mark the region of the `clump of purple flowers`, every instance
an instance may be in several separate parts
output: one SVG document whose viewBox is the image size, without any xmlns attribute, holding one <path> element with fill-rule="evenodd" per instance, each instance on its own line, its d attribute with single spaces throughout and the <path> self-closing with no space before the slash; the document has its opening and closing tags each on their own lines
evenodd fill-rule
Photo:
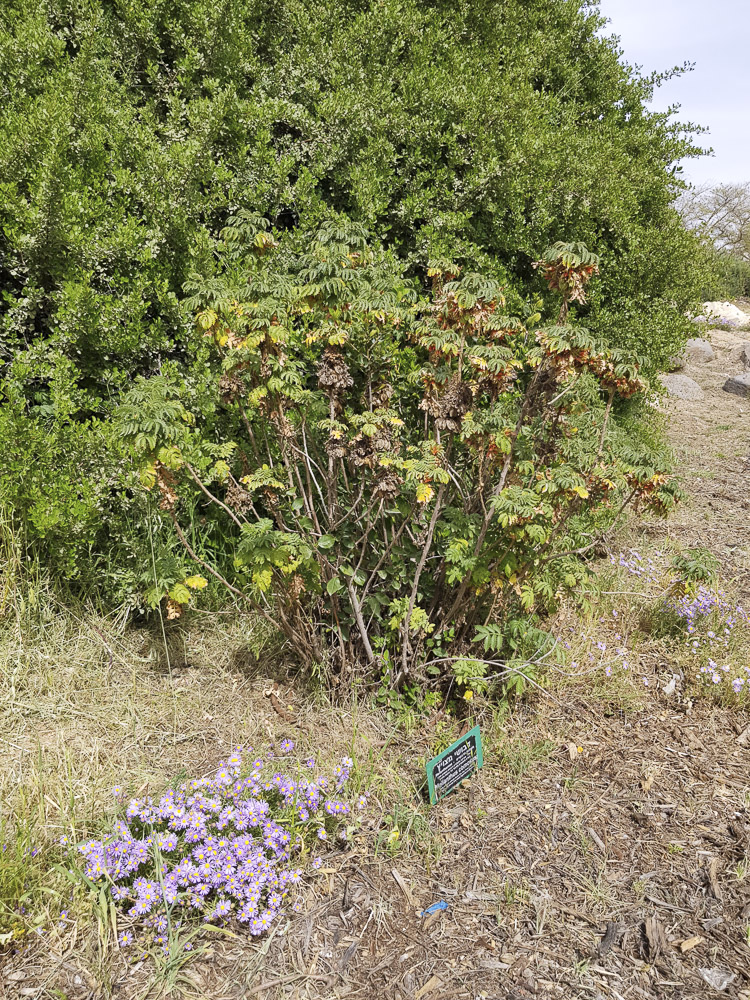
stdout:
<svg viewBox="0 0 750 1000">
<path fill-rule="evenodd" d="M 750 615 L 740 607 L 733 605 L 722 591 L 703 585 L 676 596 L 663 598 L 665 582 L 669 592 L 674 593 L 675 578 L 668 575 L 661 564 L 663 553 L 656 552 L 656 559 L 644 558 L 634 548 L 609 557 L 611 564 L 638 578 L 649 587 L 658 587 L 660 591 L 660 613 L 674 617 L 683 625 L 687 648 L 696 659 L 695 676 L 713 690 L 721 691 L 730 688 L 736 696 L 750 689 L 750 665 L 736 666 L 736 646 L 742 635 L 750 639 Z"/>
<path fill-rule="evenodd" d="M 620 552 L 618 556 L 610 555 L 609 560 L 611 565 L 621 568 L 631 575 L 642 579 L 651 584 L 657 583 L 657 565 L 651 557 L 644 558 L 635 549 L 631 549 L 626 552 Z"/>
<path fill-rule="evenodd" d="M 220 764 L 213 777 L 189 781 L 164 793 L 159 800 L 133 798 L 126 804 L 125 817 L 115 821 L 111 838 L 84 842 L 77 847 L 85 860 L 84 871 L 88 879 L 107 886 L 113 900 L 137 925 L 156 934 L 155 941 L 168 950 L 165 936 L 169 922 L 179 925 L 191 913 L 208 922 L 223 924 L 235 919 L 256 936 L 267 930 L 292 898 L 304 872 L 294 861 L 306 855 L 307 846 L 319 846 L 321 830 L 327 838 L 347 839 L 341 822 L 352 825 L 352 806 L 341 794 L 349 780 L 354 762 L 346 756 L 334 769 L 332 777 L 311 773 L 310 759 L 300 777 L 278 771 L 271 774 L 274 753 L 247 759 L 253 750 L 240 748 Z M 295 748 L 291 740 L 282 740 L 276 751 L 287 755 Z M 366 805 L 366 797 L 361 795 L 355 804 L 355 814 Z M 126 933 L 120 943 L 127 944 L 133 939 Z"/>
<path fill-rule="evenodd" d="M 726 623 L 724 642 L 728 644 L 727 637 L 739 618 L 748 623 L 748 617 L 741 607 L 733 608 L 722 593 L 701 585 L 695 593 L 690 593 L 667 602 L 667 606 L 686 622 L 688 634 L 693 634 L 698 624 L 709 616 L 715 614 Z M 713 639 L 715 633 L 709 633 Z"/>
<path fill-rule="evenodd" d="M 590 665 L 589 667 L 574 661 L 570 664 L 572 670 L 579 676 L 604 668 L 605 677 L 611 678 L 614 668 L 618 667 L 623 670 L 628 671 L 631 665 L 630 660 L 631 651 L 627 645 L 628 639 L 619 633 L 615 633 L 614 638 L 617 644 L 608 647 L 606 641 L 596 640 L 595 635 L 581 634 L 577 636 L 580 647 L 580 653 L 586 655 Z M 570 649 L 571 645 L 568 641 L 559 639 L 565 649 Z M 578 631 L 576 626 L 572 625 L 568 629 L 572 634 Z M 619 616 L 619 612 L 613 610 L 612 617 L 616 620 Z M 600 618 L 600 623 L 605 620 Z"/>
<path fill-rule="evenodd" d="M 698 668 L 698 677 L 716 690 L 721 685 L 730 686 L 737 696 L 750 686 L 750 666 L 735 669 L 728 663 L 718 662 L 728 656 L 731 642 L 735 637 L 737 627 L 747 629 L 750 625 L 750 615 L 738 606 L 733 606 L 722 592 L 702 586 L 696 591 L 668 601 L 666 606 L 686 624 L 686 642 L 691 653 L 699 659 L 706 657 L 707 661 Z"/>
</svg>

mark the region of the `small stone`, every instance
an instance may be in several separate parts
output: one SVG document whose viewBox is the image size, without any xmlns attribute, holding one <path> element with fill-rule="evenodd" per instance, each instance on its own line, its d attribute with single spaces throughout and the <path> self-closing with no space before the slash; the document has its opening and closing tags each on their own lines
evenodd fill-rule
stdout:
<svg viewBox="0 0 750 1000">
<path fill-rule="evenodd" d="M 730 356 L 732 360 L 740 364 L 745 371 L 750 371 L 750 342 L 747 341 L 740 344 L 733 349 Z"/>
<path fill-rule="evenodd" d="M 717 357 L 711 344 L 707 340 L 700 338 L 691 338 L 686 341 L 685 354 L 692 359 L 704 362 L 711 362 Z"/>
<path fill-rule="evenodd" d="M 741 397 L 750 398 L 750 370 L 748 372 L 729 378 L 723 386 L 723 390 Z"/>
<path fill-rule="evenodd" d="M 661 380 L 669 395 L 680 399 L 689 401 L 694 400 L 701 400 L 705 397 L 703 391 L 695 381 L 687 376 L 680 374 L 661 375 Z"/>
</svg>

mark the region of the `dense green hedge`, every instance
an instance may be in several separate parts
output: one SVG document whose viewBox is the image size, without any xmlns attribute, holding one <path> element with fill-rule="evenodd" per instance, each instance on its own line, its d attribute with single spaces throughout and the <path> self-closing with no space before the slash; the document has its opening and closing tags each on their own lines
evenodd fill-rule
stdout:
<svg viewBox="0 0 750 1000">
<path fill-rule="evenodd" d="M 153 540 L 144 534 L 143 501 L 130 490 L 130 464 L 111 430 L 110 416 L 135 375 L 165 374 L 188 395 L 212 434 L 218 415 L 205 392 L 206 355 L 183 303 L 185 282 L 195 273 L 210 282 L 224 225 L 245 211 L 261 214 L 276 231 L 313 232 L 323 221 L 344 217 L 365 226 L 417 284 L 425 283 L 428 259 L 449 259 L 502 282 L 509 310 L 528 317 L 549 295 L 531 263 L 555 239 L 580 240 L 601 256 L 602 276 L 593 288 L 585 322 L 596 338 L 643 355 L 651 373 L 675 354 L 686 331 L 684 315 L 705 285 L 703 254 L 674 211 L 676 161 L 695 152 L 693 127 L 679 127 L 645 108 L 654 86 L 621 63 L 615 41 L 603 38 L 597 5 L 583 0 L 331 0 L 323 5 L 306 0 L 90 0 L 6 0 L 0 21 L 0 352 L 4 406 L 0 420 L 0 500 L 23 522 L 28 538 L 58 572 L 73 577 L 107 568 L 108 589 L 119 596 L 138 593 L 140 565 Z"/>
</svg>

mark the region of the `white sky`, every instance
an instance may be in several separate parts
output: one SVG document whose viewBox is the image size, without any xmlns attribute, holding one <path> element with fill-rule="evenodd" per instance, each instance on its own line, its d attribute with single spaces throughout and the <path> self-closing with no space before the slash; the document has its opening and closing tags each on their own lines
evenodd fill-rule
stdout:
<svg viewBox="0 0 750 1000">
<path fill-rule="evenodd" d="M 711 130 L 699 138 L 699 144 L 714 149 L 714 156 L 683 162 L 684 176 L 693 183 L 750 181 L 750 0 L 600 0 L 601 13 L 611 21 L 605 33 L 619 35 L 626 62 L 640 66 L 645 74 L 655 70 L 662 71 L 687 61 L 696 64 L 692 72 L 666 83 L 656 92 L 653 108 L 664 111 L 669 105 L 681 104 L 677 119 L 707 126 Z"/>
</svg>

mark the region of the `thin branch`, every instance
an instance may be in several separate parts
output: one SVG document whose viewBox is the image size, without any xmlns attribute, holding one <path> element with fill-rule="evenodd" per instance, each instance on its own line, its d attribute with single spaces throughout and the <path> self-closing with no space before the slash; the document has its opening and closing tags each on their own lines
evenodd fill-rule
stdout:
<svg viewBox="0 0 750 1000">
<path fill-rule="evenodd" d="M 374 527 L 374 522 L 369 517 L 373 505 L 372 503 L 363 516 L 369 516 L 364 531 L 361 536 L 352 547 L 352 551 L 356 551 L 362 542 L 366 543 Z M 355 574 L 358 572 L 368 551 L 368 545 L 364 544 L 361 550 L 358 562 L 355 568 Z M 383 498 L 379 498 L 379 510 L 384 502 Z"/>
<path fill-rule="evenodd" d="M 189 463 L 185 462 L 186 467 L 193 479 L 202 491 L 209 499 L 212 502 L 224 509 L 234 523 L 242 530 L 242 524 L 228 506 L 221 501 L 206 488 Z"/>
<path fill-rule="evenodd" d="M 550 401 L 549 406 L 552 407 L 558 402 L 569 392 L 576 386 L 581 376 L 577 375 L 566 388 Z"/>
<path fill-rule="evenodd" d="M 306 477 L 309 483 L 314 483 L 316 489 L 320 499 L 323 510 L 327 510 L 325 499 L 317 480 L 312 470 L 313 465 L 320 470 L 316 463 L 310 457 L 307 449 L 304 423 L 301 426 L 304 450 L 299 449 L 293 442 L 289 442 L 291 447 L 294 451 L 305 459 L 304 465 Z M 314 518 L 317 523 L 317 516 Z M 312 494 L 312 489 L 308 491 Z"/>
<path fill-rule="evenodd" d="M 503 489 L 512 463 L 515 444 L 522 428 L 530 399 L 530 394 L 538 376 L 538 370 L 528 385 L 517 422 L 511 437 L 509 451 L 505 459 L 499 480 L 492 492 L 491 498 L 498 496 Z M 448 613 L 443 620 L 450 621 L 462 603 L 471 578 L 472 571 L 468 571 L 461 582 L 458 592 Z M 485 539 L 492 517 L 493 509 L 486 509 L 473 554 L 473 559 L 477 558 Z"/>
<path fill-rule="evenodd" d="M 267 611 L 241 591 L 233 586 L 204 560 L 195 553 L 179 525 L 174 511 L 170 510 L 169 513 L 178 537 L 191 558 L 222 584 L 231 592 L 253 607 L 270 623 L 275 627 L 279 628 L 279 622 L 270 615 Z M 281 627 L 290 640 L 293 641 L 293 632 L 287 631 L 287 627 Z"/>
<path fill-rule="evenodd" d="M 469 499 L 468 493 L 466 491 L 458 476 L 458 472 L 449 465 L 446 465 L 446 471 L 457 488 L 463 500 L 465 501 Z"/>
<path fill-rule="evenodd" d="M 338 521 L 331 525 L 330 530 L 332 532 L 334 531 L 349 518 L 351 514 L 358 506 L 362 498 L 364 491 L 365 483 L 363 478 L 358 494 L 351 506 Z"/>
<path fill-rule="evenodd" d="M 594 463 L 594 467 L 599 461 L 602 454 L 606 432 L 610 416 L 615 391 L 613 386 L 610 390 L 604 418 L 601 431 L 596 458 Z"/>
<path fill-rule="evenodd" d="M 369 639 L 362 613 L 360 604 L 358 600 L 351 580 L 347 579 L 346 585 L 359 633 L 363 643 L 368 660 L 368 664 L 372 663 L 375 658 Z"/>
<path fill-rule="evenodd" d="M 442 499 L 446 485 L 441 483 L 431 518 L 426 538 L 415 574 L 407 612 L 404 623 L 404 636 L 402 648 L 402 665 L 396 684 L 408 674 L 408 646 L 411 617 L 415 606 L 420 578 L 425 565 L 432 542 L 435 528 L 442 504 Z"/>
<path fill-rule="evenodd" d="M 538 565 L 543 565 L 550 561 L 572 555 L 578 555 L 583 554 L 603 542 L 614 529 L 620 517 L 637 492 L 635 487 L 622 503 L 613 520 L 607 529 L 598 536 L 589 544 L 581 548 L 576 549 L 554 554 L 543 559 Z M 548 547 L 552 540 L 551 536 L 544 548 Z"/>
<path fill-rule="evenodd" d="M 226 587 L 229 591 L 249 602 L 249 598 L 244 593 L 233 586 L 219 573 L 214 569 L 204 560 L 195 553 L 179 525 L 174 510 L 169 511 L 171 519 L 179 538 L 190 557 Z"/>
<path fill-rule="evenodd" d="M 256 458 L 260 462 L 260 454 L 252 427 L 245 410 L 241 403 L 238 404 L 242 421 L 252 448 Z"/>
<path fill-rule="evenodd" d="M 401 537 L 401 535 L 407 527 L 409 518 L 412 516 L 414 509 L 413 505 L 407 517 L 404 518 L 401 525 L 393 535 L 391 541 L 387 546 L 371 573 L 362 593 L 362 600 L 364 601 L 378 571 L 389 556 Z"/>
</svg>

